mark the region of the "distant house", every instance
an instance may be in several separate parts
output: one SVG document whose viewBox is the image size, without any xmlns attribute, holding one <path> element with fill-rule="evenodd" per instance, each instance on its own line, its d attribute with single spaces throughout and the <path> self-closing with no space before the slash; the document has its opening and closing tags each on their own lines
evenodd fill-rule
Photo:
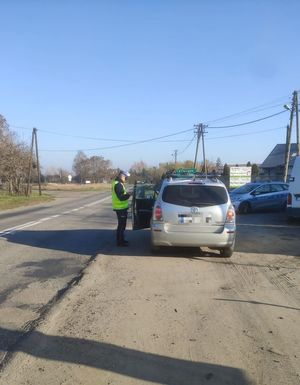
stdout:
<svg viewBox="0 0 300 385">
<path fill-rule="evenodd" d="M 286 144 L 277 144 L 268 156 L 263 162 L 260 166 L 260 179 L 266 180 L 270 180 L 275 181 L 275 180 L 282 181 L 284 178 L 285 160 Z M 289 175 L 294 162 L 295 157 L 297 153 L 297 144 L 292 142 L 291 147 L 288 174 Z"/>
</svg>

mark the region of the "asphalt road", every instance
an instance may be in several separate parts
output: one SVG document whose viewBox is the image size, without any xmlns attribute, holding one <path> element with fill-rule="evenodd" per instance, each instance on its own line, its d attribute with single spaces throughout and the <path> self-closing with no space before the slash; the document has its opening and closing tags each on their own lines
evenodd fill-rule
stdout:
<svg viewBox="0 0 300 385">
<path fill-rule="evenodd" d="M 125 249 L 115 247 L 111 230 L 115 220 L 108 200 L 91 207 L 96 212 L 84 217 L 97 224 L 104 241 L 99 243 L 99 254 L 86 269 L 78 284 L 73 286 L 51 307 L 42 321 L 24 339 L 18 330 L 0 325 L 0 351 L 3 335 L 7 338 L 19 338 L 19 342 L 13 348 L 14 353 L 0 373 L 0 385 L 39 385 L 43 383 L 50 385 L 147 385 L 151 383 L 170 385 L 299 385 L 300 336 L 299 331 L 300 299 L 300 223 L 288 224 L 284 212 L 251 214 L 237 217 L 238 227 L 236 248 L 232 258 L 221 258 L 218 252 L 209 249 L 189 248 L 167 248 L 154 255 L 149 251 L 150 234 L 148 230 L 128 231 L 127 237 L 131 245 Z M 91 224 L 85 227 L 92 232 Z M 80 210 L 71 215 L 80 215 Z"/>
<path fill-rule="evenodd" d="M 79 278 L 82 271 L 92 258 L 113 242 L 114 238 L 113 230 L 116 222 L 111 209 L 110 195 L 106 193 L 76 192 L 58 192 L 55 201 L 46 204 L 28 208 L 16 209 L 0 213 L 0 323 L 2 327 L 23 332 L 32 329 L 34 321 L 38 319 L 58 296 L 75 280 Z M 14 338 L 0 334 L 0 341 L 1 348 L 0 359 L 4 357 L 5 353 L 15 342 Z"/>
<path fill-rule="evenodd" d="M 92 310 L 94 302 L 90 302 L 90 294 L 85 298 L 80 291 L 74 294 L 75 307 L 70 305 L 67 313 L 68 295 L 62 296 L 66 289 L 81 279 L 83 270 L 96 255 L 95 265 L 90 264 L 89 269 L 95 269 L 92 286 L 102 297 L 108 308 L 104 313 L 101 304 L 94 327 L 107 321 L 107 325 L 111 325 L 114 319 L 116 330 L 120 327 L 120 317 L 126 321 L 128 292 L 123 287 L 134 289 L 133 280 L 139 280 L 138 290 L 144 289 L 148 304 L 147 293 L 169 281 L 170 287 L 160 289 L 168 299 L 173 297 L 177 308 L 181 295 L 176 288 L 178 280 L 189 286 L 193 280 L 200 293 L 194 298 L 194 288 L 182 301 L 182 306 L 186 306 L 185 314 L 190 314 L 190 305 L 185 299 L 208 301 L 204 306 L 213 309 L 210 322 L 215 321 L 214 313 L 220 308 L 222 301 L 238 310 L 230 309 L 228 316 L 238 314 L 243 321 L 239 327 L 242 333 L 252 333 L 253 346 L 243 345 L 244 352 L 251 348 L 255 354 L 262 347 L 270 354 L 275 354 L 260 331 L 262 325 L 248 325 L 246 321 L 252 315 L 251 311 L 245 316 L 241 308 L 242 304 L 251 304 L 257 310 L 253 317 L 262 320 L 262 324 L 272 324 L 268 333 L 277 327 L 275 344 L 286 359 L 282 364 L 282 379 L 287 373 L 291 373 L 290 384 L 296 384 L 299 378 L 294 369 L 299 352 L 298 347 L 299 334 L 295 333 L 300 306 L 299 278 L 300 248 L 300 223 L 288 224 L 284 212 L 251 214 L 237 217 L 238 229 L 235 254 L 230 260 L 219 258 L 219 253 L 209 249 L 185 248 L 167 248 L 159 255 L 152 256 L 149 247 L 149 231 L 128 232 L 130 247 L 121 250 L 115 247 L 115 234 L 116 218 L 111 209 L 111 201 L 108 193 L 75 193 L 65 192 L 58 195 L 56 201 L 34 207 L 8 211 L 0 214 L 0 366 L 8 351 L 18 351 L 25 332 L 35 330 L 38 323 L 48 314 L 48 310 L 57 308 L 60 318 L 66 313 L 72 322 L 67 320 L 55 331 L 56 335 L 73 332 L 80 335 L 87 329 L 90 319 L 85 320 L 85 315 L 95 314 Z M 197 314 L 182 320 L 187 324 L 187 330 L 191 330 L 199 322 Z M 238 358 L 232 359 L 231 364 L 246 368 L 256 376 L 260 376 L 250 364 L 240 363 Z M 153 328 L 156 324 L 156 318 L 151 321 L 146 317 L 140 320 L 143 327 Z M 209 342 L 216 332 L 225 325 L 215 325 L 210 331 Z M 124 313 L 116 306 L 110 306 L 123 297 Z M 214 308 L 208 300 L 217 294 L 218 307 Z M 277 363 L 277 358 L 269 362 L 268 377 L 272 378 L 272 365 Z M 197 271 L 189 267 L 194 260 L 200 263 Z M 179 265 L 176 274 L 167 275 L 174 269 L 174 261 Z M 75 331 L 74 326 L 81 319 L 84 324 Z M 156 353 L 160 355 L 166 342 L 162 340 L 162 344 Z M 200 349 L 197 353 L 197 359 L 205 360 Z M 116 313 L 105 321 L 101 315 Z M 269 312 L 270 307 L 281 312 L 275 315 Z M 227 333 L 235 329 L 229 321 Z M 280 328 L 272 322 L 271 316 L 280 323 Z M 209 295 L 204 295 L 208 288 L 215 287 Z M 50 319 L 51 328 L 56 325 L 56 319 Z M 83 307 L 80 315 L 75 312 L 78 306 Z M 183 345 L 179 349 L 189 351 L 190 347 Z M 222 349 L 209 353 L 221 355 Z M 133 291 L 131 294 L 136 301 L 137 292 Z M 259 313 L 262 306 L 266 309 L 266 313 Z M 181 335 L 184 330 L 177 330 L 175 334 Z M 33 347 L 29 334 L 28 345 Z M 224 341 L 224 347 L 228 348 L 228 341 Z M 63 299 L 61 303 L 56 303 L 59 297 Z M 139 311 L 144 314 L 144 304 Z M 135 271 L 137 262 L 140 270 Z M 14 379 L 9 383 L 18 384 Z M 130 328 L 131 320 L 125 328 Z M 206 336 L 198 336 L 202 341 Z M 49 368 L 49 373 L 53 373 L 53 368 Z M 13 369 L 12 374 L 20 370 Z M 29 369 L 28 378 L 32 377 Z M 127 336 L 126 329 L 122 335 Z M 108 343 L 116 342 L 108 339 Z M 89 284 L 88 276 L 85 283 Z M 102 280 L 107 283 L 101 285 Z M 164 328 L 169 329 L 167 323 Z"/>
</svg>

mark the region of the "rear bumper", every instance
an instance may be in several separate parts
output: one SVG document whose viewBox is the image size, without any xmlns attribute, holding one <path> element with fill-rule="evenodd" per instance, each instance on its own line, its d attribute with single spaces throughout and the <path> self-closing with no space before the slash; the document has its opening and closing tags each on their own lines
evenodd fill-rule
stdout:
<svg viewBox="0 0 300 385">
<path fill-rule="evenodd" d="M 232 224 L 229 224 L 225 226 L 222 232 L 209 232 L 211 233 L 197 231 L 199 232 L 190 231 L 192 232 L 177 232 L 166 231 L 164 224 L 152 224 L 151 231 L 151 241 L 153 246 L 175 246 L 198 247 L 203 247 L 220 248 L 229 247 L 233 245 L 235 240 L 236 232 L 236 226 Z"/>
</svg>

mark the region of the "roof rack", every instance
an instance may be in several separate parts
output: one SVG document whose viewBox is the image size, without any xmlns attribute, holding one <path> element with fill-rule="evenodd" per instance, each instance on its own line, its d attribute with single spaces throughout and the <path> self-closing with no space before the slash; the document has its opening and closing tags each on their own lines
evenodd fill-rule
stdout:
<svg viewBox="0 0 300 385">
<path fill-rule="evenodd" d="M 221 175 L 214 172 L 214 173 L 209 174 L 201 172 L 196 171 L 196 169 L 181 169 L 175 170 L 176 169 L 168 171 L 165 175 L 165 178 L 170 179 L 197 179 L 209 179 L 214 181 L 218 181 L 221 176 Z"/>
</svg>

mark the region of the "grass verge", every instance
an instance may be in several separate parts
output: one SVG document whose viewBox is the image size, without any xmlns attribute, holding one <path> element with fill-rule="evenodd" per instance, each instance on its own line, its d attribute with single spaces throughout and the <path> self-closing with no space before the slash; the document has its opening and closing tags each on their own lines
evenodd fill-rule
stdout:
<svg viewBox="0 0 300 385">
<path fill-rule="evenodd" d="M 29 206 L 44 202 L 46 202 L 50 201 L 54 199 L 54 197 L 47 194 L 44 194 L 40 196 L 39 195 L 39 194 L 35 192 L 34 191 L 30 197 L 24 196 L 12 196 L 5 193 L 4 192 L 0 192 L 0 211 L 16 208 L 18 207 Z"/>
<path fill-rule="evenodd" d="M 111 184 L 107 183 L 84 184 L 78 184 L 72 183 L 64 184 L 52 183 L 42 184 L 42 190 L 45 191 L 76 191 L 80 192 L 85 191 L 110 191 L 111 189 Z M 35 185 L 34 184 L 33 188 L 36 189 L 39 187 Z"/>
</svg>

